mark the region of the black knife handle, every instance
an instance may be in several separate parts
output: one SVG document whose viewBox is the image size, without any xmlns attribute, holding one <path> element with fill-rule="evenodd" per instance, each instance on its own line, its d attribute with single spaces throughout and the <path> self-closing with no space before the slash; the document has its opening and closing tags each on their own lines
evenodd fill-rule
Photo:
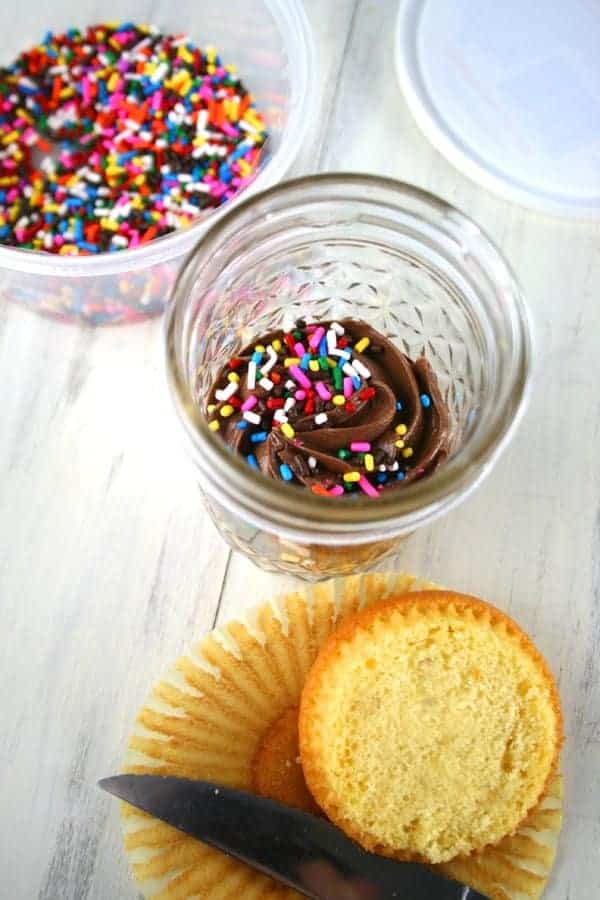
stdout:
<svg viewBox="0 0 600 900">
<path fill-rule="evenodd" d="M 402 888 L 399 888 L 397 872 L 391 884 L 385 884 L 386 879 L 379 877 L 377 881 L 356 875 L 343 875 L 325 860 L 315 860 L 310 863 L 301 864 L 298 879 L 304 886 L 303 893 L 314 900 L 387 900 L 392 897 L 401 900 L 442 900 L 447 897 L 451 900 L 488 900 L 470 888 L 451 881 L 446 882 L 449 893 L 441 892 L 437 881 L 429 887 L 422 877 L 422 870 L 412 887 L 403 879 Z"/>
<path fill-rule="evenodd" d="M 286 852 L 280 853 L 281 848 L 273 847 L 270 859 L 265 860 L 270 871 L 290 872 L 296 889 L 301 885 L 304 893 L 315 900 L 488 900 L 484 896 L 470 888 L 445 878 L 423 865 L 399 862 L 368 852 L 352 841 L 338 829 L 326 821 L 299 811 L 287 824 L 285 836 Z M 289 854 L 288 847 L 293 847 L 294 851 Z"/>
</svg>

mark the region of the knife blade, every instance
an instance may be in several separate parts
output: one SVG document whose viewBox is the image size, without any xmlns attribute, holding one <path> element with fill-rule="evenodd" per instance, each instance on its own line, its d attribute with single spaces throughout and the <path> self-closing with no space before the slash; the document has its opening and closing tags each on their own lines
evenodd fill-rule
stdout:
<svg viewBox="0 0 600 900">
<path fill-rule="evenodd" d="M 102 789 L 199 840 L 237 859 L 315 900 L 489 900 L 470 887 L 444 878 L 422 865 L 397 862 L 366 851 L 347 837 L 340 829 L 323 819 L 268 799 L 208 782 L 165 776 L 123 774 L 103 779 L 98 783 Z"/>
</svg>

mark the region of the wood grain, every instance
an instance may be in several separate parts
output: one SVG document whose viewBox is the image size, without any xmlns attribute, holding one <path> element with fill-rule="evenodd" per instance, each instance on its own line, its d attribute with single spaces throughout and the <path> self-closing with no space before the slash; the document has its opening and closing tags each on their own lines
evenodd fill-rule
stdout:
<svg viewBox="0 0 600 900">
<path fill-rule="evenodd" d="M 118 768 L 133 715 L 154 678 L 193 636 L 288 585 L 291 580 L 262 573 L 237 554 L 231 555 L 205 514 L 171 416 L 163 383 L 160 321 L 129 328 L 92 331 L 54 323 L 9 305 L 0 308 L 0 634 L 4 638 L 0 666 L 0 829 L 1 895 L 14 900 L 110 900 L 137 896 L 123 860 L 116 806 L 95 788 L 96 779 Z M 396 0 L 310 0 L 307 4 L 321 56 L 321 122 L 302 151 L 294 172 L 335 169 L 372 171 L 412 182 L 448 199 L 480 222 L 509 258 L 525 289 L 537 325 L 538 375 L 531 406 L 514 442 L 481 490 L 446 519 L 407 540 L 392 565 L 487 598 L 508 611 L 533 635 L 559 679 L 568 734 L 564 754 L 566 815 L 558 862 L 546 900 L 594 900 L 600 893 L 600 691 L 597 666 L 600 650 L 600 358 L 600 228 L 535 215 L 492 196 L 457 173 L 422 137 L 398 91 L 391 50 Z M 26 9 L 33 25 L 44 18 L 42 4 L 30 3 Z M 152 3 L 155 21 L 168 3 Z M 0 52 L 10 46 L 8 33 L 1 33 Z"/>
</svg>

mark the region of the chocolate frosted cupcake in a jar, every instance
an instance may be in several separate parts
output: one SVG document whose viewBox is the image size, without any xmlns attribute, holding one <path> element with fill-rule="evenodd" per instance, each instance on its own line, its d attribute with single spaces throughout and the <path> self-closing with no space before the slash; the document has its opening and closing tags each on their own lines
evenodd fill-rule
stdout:
<svg viewBox="0 0 600 900">
<path fill-rule="evenodd" d="M 371 176 L 331 175 L 300 179 L 259 194 L 230 212 L 206 234 L 180 276 L 167 317 L 168 374 L 176 408 L 182 421 L 206 505 L 224 538 L 263 567 L 312 579 L 359 570 L 401 547 L 400 539 L 458 504 L 488 473 L 519 419 L 527 393 L 530 364 L 529 323 L 519 288 L 501 255 L 473 222 L 442 201 L 415 188 Z"/>
<path fill-rule="evenodd" d="M 449 414 L 433 369 L 424 356 L 413 361 L 390 341 L 364 321 L 350 320 L 309 323 L 299 319 L 290 331 L 281 330 L 262 335 L 227 362 L 214 381 L 205 407 L 210 429 L 218 435 L 251 466 L 276 480 L 305 487 L 318 496 L 340 497 L 359 492 L 374 499 L 433 473 L 447 458 L 449 446 Z"/>
</svg>

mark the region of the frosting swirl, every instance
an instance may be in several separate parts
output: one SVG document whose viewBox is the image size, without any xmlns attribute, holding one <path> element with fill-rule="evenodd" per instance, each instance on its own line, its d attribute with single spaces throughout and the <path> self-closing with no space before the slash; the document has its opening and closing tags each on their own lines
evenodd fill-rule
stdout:
<svg viewBox="0 0 600 900">
<path fill-rule="evenodd" d="M 303 485 L 319 495 L 340 496 L 358 490 L 374 498 L 432 473 L 447 458 L 449 450 L 449 415 L 433 369 L 424 356 L 413 361 L 386 338 L 363 321 L 350 319 L 306 325 L 301 319 L 291 332 L 273 331 L 252 344 L 220 370 L 205 405 L 210 429 L 220 434 L 233 450 L 245 456 L 250 464 L 272 478 Z"/>
</svg>

